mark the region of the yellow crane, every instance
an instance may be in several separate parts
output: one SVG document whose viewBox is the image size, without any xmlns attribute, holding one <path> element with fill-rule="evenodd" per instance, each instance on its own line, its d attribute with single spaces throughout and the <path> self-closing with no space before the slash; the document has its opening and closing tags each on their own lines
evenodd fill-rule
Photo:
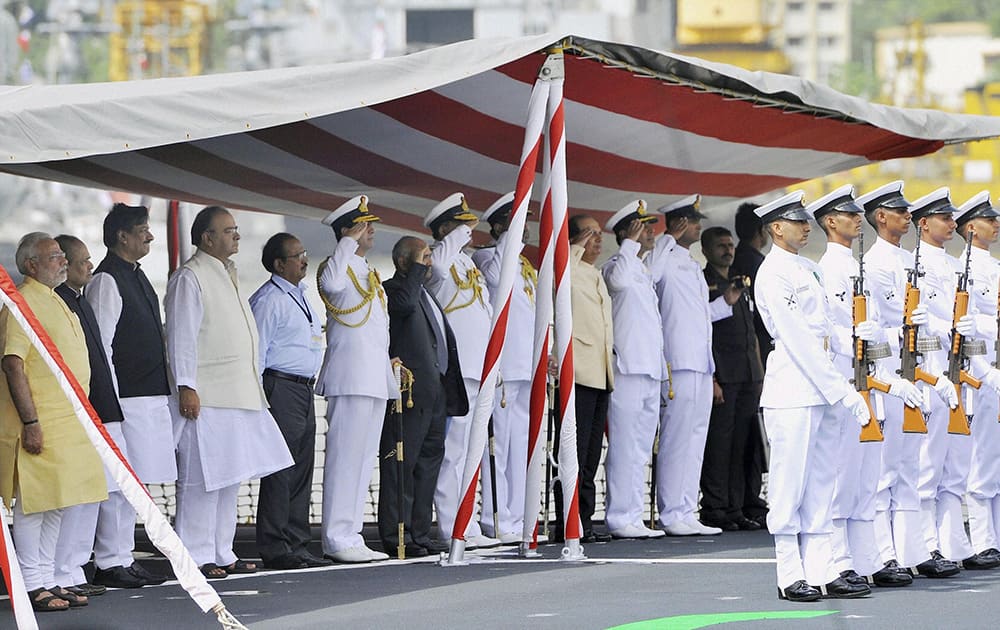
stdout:
<svg viewBox="0 0 1000 630">
<path fill-rule="evenodd" d="M 206 29 L 211 17 L 208 6 L 200 2 L 189 0 L 128 0 L 114 5 L 113 20 L 119 30 L 111 34 L 109 44 L 109 79 L 114 81 L 173 76 L 191 76 L 201 74 L 207 45 Z"/>
</svg>

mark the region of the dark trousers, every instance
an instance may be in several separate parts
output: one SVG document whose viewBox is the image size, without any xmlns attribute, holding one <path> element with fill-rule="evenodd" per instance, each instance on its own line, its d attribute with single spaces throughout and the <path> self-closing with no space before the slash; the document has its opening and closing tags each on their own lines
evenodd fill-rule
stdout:
<svg viewBox="0 0 1000 630">
<path fill-rule="evenodd" d="M 265 562 L 287 554 L 297 554 L 305 551 L 310 539 L 310 502 L 315 453 L 316 425 L 313 392 L 309 385 L 278 378 L 265 374 L 263 378 L 263 386 L 272 413 L 293 458 L 293 466 L 261 478 L 256 523 L 256 542 L 258 551 Z"/>
<path fill-rule="evenodd" d="M 398 525 L 401 520 L 404 524 L 404 542 L 429 543 L 432 520 L 433 500 L 439 472 L 444 455 L 446 416 L 446 402 L 443 386 L 430 405 L 404 409 L 402 417 L 402 436 L 404 459 L 402 466 L 402 516 L 398 511 L 400 468 L 395 452 L 400 420 L 392 410 L 392 400 L 383 426 L 379 451 L 379 472 L 380 486 L 378 508 L 378 528 L 385 552 L 392 555 L 398 544 Z"/>
<path fill-rule="evenodd" d="M 757 412 L 761 390 L 761 382 L 746 382 L 742 383 L 720 383 L 723 393 L 724 402 L 712 407 L 701 476 L 701 518 L 710 522 L 732 520 L 745 516 L 743 510 L 749 483 L 747 461 L 751 431 L 758 426 Z M 760 482 L 758 478 L 757 489 L 759 495 Z"/>
<path fill-rule="evenodd" d="M 583 533 L 593 530 L 592 518 L 596 507 L 596 490 L 595 479 L 600 461 L 607 418 L 610 395 L 610 391 L 577 385 L 575 391 L 575 402 L 577 429 L 577 453 L 579 468 L 579 511 Z M 563 497 L 561 484 L 557 481 L 554 487 L 556 514 L 554 528 L 561 533 L 563 529 Z M 557 415 L 556 428 L 554 436 L 554 448 L 558 462 L 558 444 L 559 420 Z"/>
</svg>

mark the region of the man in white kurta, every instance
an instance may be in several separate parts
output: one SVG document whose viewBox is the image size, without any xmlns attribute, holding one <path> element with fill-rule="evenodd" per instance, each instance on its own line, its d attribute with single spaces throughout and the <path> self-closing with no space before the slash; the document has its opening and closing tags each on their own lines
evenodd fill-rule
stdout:
<svg viewBox="0 0 1000 630">
<path fill-rule="evenodd" d="M 426 286 L 442 306 L 456 337 L 460 363 L 469 403 L 469 413 L 465 416 L 448 418 L 444 457 L 439 474 L 435 502 L 440 538 L 446 540 L 451 539 L 460 502 L 465 491 L 462 478 L 467 457 L 480 458 L 482 453 L 468 453 L 471 426 L 479 390 L 486 347 L 489 338 L 492 313 L 489 291 L 481 272 L 463 249 L 471 240 L 472 229 L 479 221 L 470 210 L 462 193 L 454 193 L 432 209 L 423 222 L 433 233 L 431 277 Z M 499 545 L 499 540 L 482 535 L 478 520 L 474 516 L 464 534 L 466 549 Z"/>
<path fill-rule="evenodd" d="M 972 445 L 971 436 L 949 433 L 949 407 L 937 400 L 933 400 L 928 424 L 928 432 L 921 443 L 918 491 L 925 544 L 933 559 L 939 556 L 961 564 L 965 569 L 988 569 L 1000 566 L 1000 558 L 978 556 L 973 550 L 966 532 L 961 502 L 967 483 Z M 957 275 L 962 269 L 961 263 L 945 251 L 944 244 L 953 238 L 956 225 L 948 188 L 940 188 L 914 202 L 911 212 L 913 222 L 921 228 L 920 267 L 924 274 L 921 286 L 921 298 L 928 305 L 929 320 L 925 333 L 940 339 L 941 349 L 926 352 L 928 368 L 939 377 L 939 384 L 954 387 L 943 374 L 948 368 L 948 350 L 952 337 Z M 970 340 L 977 336 L 973 304 L 970 311 L 953 325 L 956 331 Z M 967 419 L 963 417 L 959 421 L 960 426 Z"/>
<path fill-rule="evenodd" d="M 231 573 L 257 572 L 256 564 L 238 559 L 232 550 L 237 518 L 237 494 L 241 481 L 260 477 L 292 465 L 292 459 L 278 427 L 269 412 L 260 381 L 257 328 L 247 298 L 240 290 L 235 263 L 229 258 L 238 252 L 239 234 L 233 215 L 219 206 L 210 206 L 198 213 L 191 227 L 192 244 L 198 249 L 170 278 L 165 299 L 167 354 L 178 393 L 172 402 L 178 473 L 175 530 L 207 578 L 222 578 Z"/>
<path fill-rule="evenodd" d="M 1000 556 L 1000 454 L 1000 424 L 997 420 L 998 412 L 998 398 L 993 379 L 985 378 L 983 385 L 975 394 L 975 420 L 972 425 L 972 449 L 966 496 L 970 535 L 972 548 L 980 556 Z M 960 206 L 954 216 L 958 231 L 967 240 L 972 239 L 970 266 L 970 303 L 976 310 L 980 337 L 987 340 L 987 358 L 1000 362 L 989 342 L 997 338 L 997 292 L 1000 281 L 1000 263 L 990 254 L 989 247 L 997 241 L 1000 234 L 999 214 L 991 204 L 989 192 L 984 190 Z"/>
<path fill-rule="evenodd" d="M 836 468 L 836 446 L 844 411 L 852 420 L 865 425 L 870 419 L 867 403 L 833 364 L 830 348 L 851 348 L 851 338 L 839 338 L 831 324 L 819 267 L 798 253 L 808 240 L 810 216 L 801 204 L 803 193 L 798 190 L 755 210 L 768 227 L 774 244 L 758 271 L 755 297 L 763 322 L 776 342 L 765 373 L 761 401 L 770 450 L 768 530 L 774 535 L 779 598 L 795 601 L 815 601 L 821 597 L 852 598 L 870 594 L 867 584 L 849 583 L 837 574 L 832 561 L 830 512 Z"/>
<path fill-rule="evenodd" d="M 668 401 L 667 389 L 673 389 L 674 397 L 661 412 L 659 445 L 656 474 L 657 496 L 660 523 L 667 535 L 719 535 L 722 529 L 701 524 L 696 515 L 702 467 L 713 398 L 712 376 L 715 368 L 712 350 L 712 322 L 732 316 L 732 305 L 739 298 L 741 290 L 731 284 L 721 296 L 710 303 L 708 289 L 701 267 L 691 256 L 689 247 L 700 239 L 702 214 L 698 210 L 700 195 L 693 195 L 659 209 L 664 213 L 667 232 L 658 239 L 648 261 L 659 302 L 664 360 L 671 368 L 671 383 L 663 382 L 662 400 Z"/>
<path fill-rule="evenodd" d="M 380 278 L 365 256 L 374 244 L 374 224 L 380 219 L 368 211 L 366 197 L 362 195 L 350 200 L 332 212 L 323 221 L 333 229 L 338 240 L 334 254 L 321 264 L 318 271 L 319 290 L 327 312 L 326 336 L 327 346 L 316 389 L 317 394 L 326 397 L 328 427 L 325 453 L 322 540 L 324 554 L 336 562 L 361 563 L 388 559 L 388 554 L 368 548 L 362 536 L 364 505 L 376 459 L 387 400 L 399 398 L 389 357 L 389 334 L 386 298 Z"/>
<path fill-rule="evenodd" d="M 883 429 L 882 461 L 876 499 L 875 533 L 883 568 L 872 575 L 874 584 L 881 586 L 905 586 L 908 582 L 898 576 L 908 567 L 924 564 L 923 574 L 932 577 L 950 577 L 960 570 L 953 562 L 929 557 L 921 530 L 917 487 L 920 468 L 920 448 L 923 438 L 920 433 L 903 433 L 903 401 L 886 398 L 885 403 L 885 418 Z M 910 203 L 903 196 L 903 181 L 894 181 L 858 197 L 857 201 L 864 208 L 867 222 L 875 228 L 878 238 L 865 254 L 866 282 L 873 306 L 873 313 L 882 329 L 899 330 L 903 324 L 904 303 L 908 272 L 914 268 L 914 255 L 900 247 L 900 241 L 910 228 Z M 889 334 L 888 338 L 894 354 L 878 363 L 879 375 L 895 375 L 900 367 L 900 359 L 896 350 L 900 343 L 900 334 Z M 919 328 L 927 325 L 929 318 L 926 305 L 922 303 L 911 313 L 911 322 Z M 954 389 L 941 380 L 941 393 L 946 396 Z M 924 395 L 924 406 L 930 405 L 929 399 L 938 397 Z"/>
<path fill-rule="evenodd" d="M 521 254 L 513 287 L 508 318 L 508 330 L 500 364 L 501 391 L 494 401 L 494 457 L 496 464 L 497 505 L 493 505 L 491 491 L 483 492 L 483 518 L 480 525 L 483 533 L 506 544 L 521 543 L 523 525 L 528 443 L 529 408 L 533 370 L 533 339 L 537 274 L 530 261 Z M 471 257 L 482 273 L 491 295 L 499 288 L 504 244 L 511 236 L 506 230 L 515 194 L 511 192 L 500 198 L 483 213 L 482 220 L 489 223 L 497 244 L 479 249 Z M 490 479 L 489 458 L 484 456 L 482 479 Z M 495 529 L 492 517 L 495 511 L 499 528 Z"/>
<path fill-rule="evenodd" d="M 652 226 L 658 219 L 648 214 L 643 199 L 628 203 L 610 218 L 605 227 L 615 235 L 620 248 L 601 268 L 612 302 L 615 389 L 611 392 L 608 420 L 608 449 L 605 463 L 607 486 L 605 522 L 611 536 L 617 538 L 646 538 L 664 536 L 663 531 L 647 528 L 643 521 L 647 463 L 650 458 L 659 418 L 660 384 L 666 377 L 662 351 L 657 300 L 649 270 L 642 259 L 652 248 L 655 238 Z"/>
<path fill-rule="evenodd" d="M 875 502 L 881 462 L 881 442 L 861 442 L 861 427 L 844 413 L 836 447 L 837 459 L 836 476 L 832 508 L 832 540 L 834 568 L 843 579 L 850 581 L 866 581 L 866 577 L 883 569 L 874 532 Z M 851 249 L 854 240 L 860 236 L 863 208 L 854 201 L 853 186 L 848 184 L 813 202 L 806 208 L 827 235 L 827 249 L 818 264 L 822 272 L 831 321 L 839 334 L 853 334 L 853 297 L 860 266 Z M 875 303 L 868 303 L 867 309 L 868 324 L 859 324 L 858 337 L 882 343 L 885 336 L 874 315 Z M 853 378 L 853 353 L 835 354 L 832 361 L 845 378 Z M 909 394 L 911 404 L 920 405 L 922 396 L 915 386 L 899 379 L 893 379 L 893 385 Z M 904 585 L 912 582 L 912 578 L 904 572 L 886 572 L 880 579 L 887 585 Z M 881 394 L 872 389 L 870 393 L 875 410 L 882 408 Z M 869 342 L 868 347 L 871 353 L 874 344 Z M 866 325 L 868 330 L 859 330 Z"/>
</svg>

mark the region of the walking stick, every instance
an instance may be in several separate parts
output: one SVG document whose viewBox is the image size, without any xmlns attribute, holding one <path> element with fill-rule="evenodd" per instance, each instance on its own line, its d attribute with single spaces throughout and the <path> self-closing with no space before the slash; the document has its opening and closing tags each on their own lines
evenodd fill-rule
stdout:
<svg viewBox="0 0 1000 630">
<path fill-rule="evenodd" d="M 404 460 L 403 433 L 403 395 L 405 391 L 409 393 L 407 408 L 413 408 L 412 396 L 413 376 L 412 372 L 404 367 L 401 362 L 395 362 L 392 367 L 400 396 L 397 400 L 393 401 L 393 406 L 396 423 L 396 442 L 395 451 L 397 470 L 397 494 L 398 532 L 397 559 L 405 560 L 405 544 L 404 540 L 405 532 L 404 507 Z"/>
</svg>

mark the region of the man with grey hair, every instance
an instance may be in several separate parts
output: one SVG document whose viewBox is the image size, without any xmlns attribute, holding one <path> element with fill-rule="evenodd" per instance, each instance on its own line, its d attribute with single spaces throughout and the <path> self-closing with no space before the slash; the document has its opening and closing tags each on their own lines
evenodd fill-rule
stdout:
<svg viewBox="0 0 1000 630">
<path fill-rule="evenodd" d="M 14 513 L 13 538 L 27 591 L 35 611 L 49 611 L 87 604 L 87 598 L 70 592 L 55 583 L 54 556 L 63 514 L 69 506 L 103 501 L 107 496 L 102 465 L 56 378 L 9 309 L 0 312 L 0 365 L 6 378 L 0 381 L 0 495 Z M 53 289 L 67 280 L 67 261 L 58 243 L 46 233 L 34 232 L 21 239 L 16 252 L 16 265 L 25 278 L 18 290 L 61 355 L 65 366 L 79 381 L 84 393 L 89 391 L 90 370 L 85 339 L 79 320 Z"/>
</svg>

